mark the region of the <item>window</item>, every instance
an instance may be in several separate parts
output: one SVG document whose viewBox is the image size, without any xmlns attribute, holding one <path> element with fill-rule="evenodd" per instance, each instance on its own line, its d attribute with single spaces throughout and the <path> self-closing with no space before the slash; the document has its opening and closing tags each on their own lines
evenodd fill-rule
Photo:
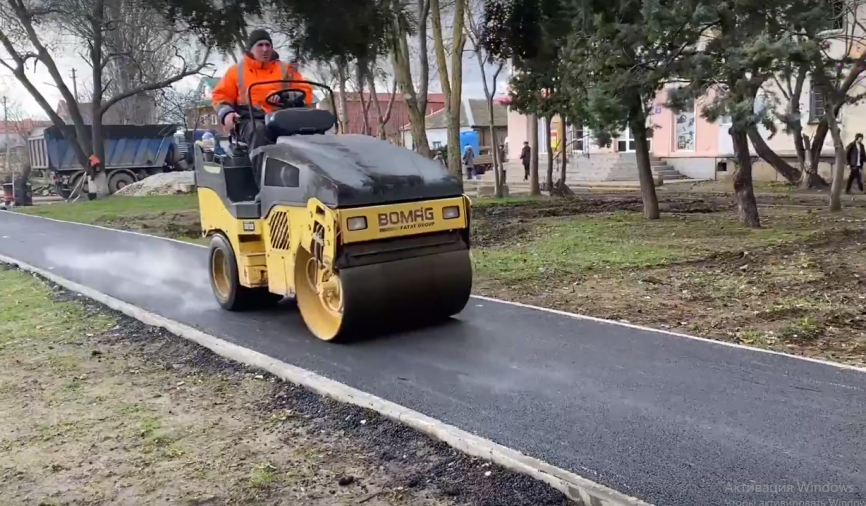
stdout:
<svg viewBox="0 0 866 506">
<path fill-rule="evenodd" d="M 539 142 L 538 150 L 539 154 L 547 154 L 547 143 L 550 136 L 550 128 L 548 123 L 547 118 L 540 117 L 538 120 L 538 144 Z"/>
<path fill-rule="evenodd" d="M 280 160 L 267 157 L 265 164 L 265 186 L 280 187 L 288 187 L 295 188 L 299 187 L 299 169 L 296 167 Z"/>
<path fill-rule="evenodd" d="M 439 149 L 443 146 L 442 145 L 441 141 L 433 141 L 433 149 Z"/>
<path fill-rule="evenodd" d="M 695 151 L 696 126 L 695 111 L 695 105 L 693 100 L 689 100 L 685 105 L 684 109 L 680 112 L 676 113 L 674 117 L 675 127 L 675 147 L 677 151 Z"/>
<path fill-rule="evenodd" d="M 827 0 L 829 5 L 828 12 L 831 17 L 831 30 L 844 30 L 846 26 L 847 16 L 846 0 Z"/>
<path fill-rule="evenodd" d="M 566 133 L 568 146 L 569 144 L 573 152 L 585 152 L 585 131 L 582 122 L 575 125 L 569 125 Z"/>
</svg>

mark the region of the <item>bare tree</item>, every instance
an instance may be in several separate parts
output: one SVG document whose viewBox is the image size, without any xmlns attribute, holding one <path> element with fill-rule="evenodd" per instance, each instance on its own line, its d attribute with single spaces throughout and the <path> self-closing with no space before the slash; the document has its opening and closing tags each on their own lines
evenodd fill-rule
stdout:
<svg viewBox="0 0 866 506">
<path fill-rule="evenodd" d="M 103 72 L 105 93 L 109 96 L 115 96 L 151 82 L 160 81 L 170 78 L 175 69 L 164 64 L 172 59 L 177 37 L 172 27 L 166 25 L 161 14 L 143 4 L 138 0 L 109 0 L 106 4 L 111 25 L 105 37 L 106 49 L 116 56 L 109 59 Z M 119 124 L 143 124 L 155 122 L 156 112 L 156 92 L 150 91 L 137 94 L 115 105 L 112 110 Z"/>
<path fill-rule="evenodd" d="M 466 0 L 455 0 L 453 7 L 453 17 L 451 41 L 451 67 L 449 71 L 446 59 L 446 52 L 442 29 L 442 10 L 439 0 L 431 0 L 430 7 L 432 18 L 433 37 L 441 86 L 446 102 L 446 120 L 448 127 L 448 167 L 451 174 L 462 179 L 460 143 L 459 139 L 462 98 L 462 72 L 463 52 L 467 36 L 464 32 L 464 21 Z"/>
<path fill-rule="evenodd" d="M 477 15 L 473 10 L 479 7 L 483 8 L 483 4 L 476 0 L 466 11 L 467 17 L 466 34 L 472 45 L 472 50 L 476 57 L 481 74 L 486 101 L 489 125 L 494 173 L 495 197 L 500 198 L 504 197 L 503 188 L 505 175 L 500 157 L 499 144 L 496 134 L 494 108 L 494 98 L 497 91 L 498 78 L 505 65 L 504 61 L 493 62 L 491 56 L 479 43 L 482 36 L 482 29 L 476 21 Z M 495 63 L 495 68 L 492 78 L 492 84 L 488 86 L 487 75 L 485 67 L 488 63 Z"/>
<path fill-rule="evenodd" d="M 371 129 L 369 119 L 369 112 L 372 102 L 367 100 L 365 95 L 366 77 L 367 73 L 366 64 L 362 62 L 356 62 L 355 67 L 355 73 L 354 80 L 350 82 L 361 106 L 362 135 L 371 135 Z"/>
<path fill-rule="evenodd" d="M 182 125 L 189 129 L 197 130 L 201 123 L 202 119 L 200 112 L 203 102 L 203 90 L 201 85 L 191 89 L 178 89 L 171 87 L 159 90 L 156 101 L 157 109 L 157 118 L 160 123 L 174 123 Z"/>
<path fill-rule="evenodd" d="M 815 69 L 816 61 L 791 62 L 781 75 L 774 77 L 775 90 L 770 92 L 780 94 L 787 102 L 784 113 L 775 115 L 793 137 L 799 167 L 793 167 L 770 148 L 755 127 L 751 128 L 748 134 L 757 154 L 775 168 L 777 172 L 791 183 L 799 182 L 803 190 L 814 187 L 823 188 L 829 185 L 818 173 L 821 156 L 827 134 L 833 135 L 830 127 L 831 121 L 824 115 L 816 115 L 815 119 L 820 121 L 811 136 L 804 132 L 800 102 L 806 80 Z M 797 40 L 808 39 L 824 49 L 822 59 L 817 64 L 827 75 L 835 96 L 834 117 L 838 115 L 844 105 L 859 102 L 862 97 L 850 97 L 851 93 L 866 77 L 866 55 L 861 49 L 866 40 L 864 36 L 864 26 L 858 12 L 862 5 L 861 0 L 841 0 L 815 6 L 829 13 L 840 28 L 831 30 L 805 28 L 801 33 L 792 33 L 792 38 Z M 818 90 L 820 79 L 812 75 L 812 90 Z M 825 102 L 825 109 L 830 106 Z"/>
<path fill-rule="evenodd" d="M 347 90 L 347 65 L 338 60 L 334 62 L 318 62 L 307 71 L 308 75 L 314 80 L 336 90 L 334 108 L 337 112 L 340 132 L 347 132 L 349 121 L 348 117 Z M 331 97 L 326 95 L 325 100 L 330 102 Z"/>
<path fill-rule="evenodd" d="M 387 140 L 387 133 L 386 126 L 391 117 L 396 96 L 397 88 L 397 83 L 396 79 L 392 79 L 392 83 L 387 105 L 383 113 L 376 85 L 376 77 L 373 71 L 368 74 L 368 84 L 371 90 L 372 99 L 376 108 L 377 128 L 377 137 L 382 140 Z M 382 69 L 378 69 L 379 77 L 388 77 Z"/>
<path fill-rule="evenodd" d="M 414 21 L 408 13 L 394 13 L 391 55 L 391 62 L 396 79 L 407 106 L 415 149 L 418 153 L 430 158 L 431 154 L 428 141 L 425 122 L 430 76 L 427 33 L 428 21 L 431 9 L 431 0 L 416 0 L 416 15 Z M 417 84 L 413 78 L 411 62 L 413 57 L 408 38 L 412 34 L 417 35 L 418 47 L 417 58 L 419 69 Z"/>
<path fill-rule="evenodd" d="M 844 27 L 842 31 L 811 33 L 806 35 L 819 43 L 821 50 L 819 54 L 814 54 L 812 72 L 813 84 L 824 100 L 824 115 L 822 123 L 825 123 L 833 141 L 835 156 L 829 203 L 829 211 L 839 211 L 842 207 L 841 196 L 847 160 L 845 147 L 838 118 L 838 114 L 844 105 L 856 104 L 866 98 L 866 91 L 855 94 L 849 93 L 851 86 L 859 80 L 866 62 L 866 53 L 861 52 L 866 40 L 866 28 L 857 15 L 861 2 L 857 0 L 849 0 L 840 4 L 836 15 L 840 17 Z M 820 155 L 823 139 L 820 124 L 812 146 L 813 154 L 812 164 Z M 818 142 L 817 157 L 814 152 Z"/>
<path fill-rule="evenodd" d="M 26 114 L 21 103 L 13 98 L 7 98 L 7 113 L 9 130 L 6 134 L 4 141 L 0 149 L 0 156 L 5 157 L 7 145 L 10 149 L 10 170 L 27 178 L 30 167 L 30 155 L 28 147 L 28 141 L 35 127 L 35 120 Z M 0 169 L 6 170 L 5 163 Z"/>
<path fill-rule="evenodd" d="M 163 62 L 163 66 L 173 69 L 168 77 L 147 75 L 143 69 L 139 71 L 140 81 L 124 91 L 110 92 L 105 79 L 105 70 L 114 59 L 129 56 L 117 51 L 113 43 L 115 31 L 130 29 L 120 21 L 111 17 L 111 3 L 119 0 L 6 0 L 0 4 L 0 41 L 6 54 L 0 61 L 29 92 L 55 125 L 62 127 L 65 123 L 34 85 L 26 73 L 30 60 L 44 65 L 69 108 L 74 134 L 67 138 L 79 162 L 94 183 L 96 193 L 103 196 L 109 193 L 105 171 L 100 167 L 105 157 L 102 118 L 108 109 L 131 97 L 163 88 L 188 76 L 196 74 L 206 66 L 209 50 L 194 51 L 192 63 L 181 52 L 180 47 L 190 47 L 193 41 L 178 30 L 172 32 L 174 53 L 170 59 Z M 48 35 L 53 33 L 70 37 L 85 51 L 84 55 L 92 71 L 93 94 L 89 126 L 85 121 L 75 97 L 66 84 L 55 59 Z"/>
</svg>

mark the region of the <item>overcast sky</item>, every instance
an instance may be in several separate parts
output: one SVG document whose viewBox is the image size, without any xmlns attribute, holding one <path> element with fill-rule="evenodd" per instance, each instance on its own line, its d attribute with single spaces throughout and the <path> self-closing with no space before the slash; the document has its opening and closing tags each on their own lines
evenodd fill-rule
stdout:
<svg viewBox="0 0 866 506">
<path fill-rule="evenodd" d="M 19 104 L 25 116 L 47 119 L 47 116 L 37 102 L 17 80 L 8 69 L 0 67 L 0 91 L 13 104 Z M 90 68 L 84 60 L 73 54 L 54 56 L 67 85 L 72 91 L 72 68 L 76 69 L 79 91 L 90 84 Z M 464 61 L 464 84 L 463 93 L 465 98 L 484 98 L 483 84 L 477 62 L 473 54 L 467 52 Z M 27 75 L 54 109 L 62 97 L 51 76 L 41 63 L 35 71 L 31 68 Z M 220 56 L 215 56 L 211 60 L 217 69 L 216 75 L 220 77 L 233 62 Z M 503 95 L 508 78 L 504 70 L 500 75 L 497 91 L 497 96 Z M 440 92 L 438 76 L 433 76 L 429 92 Z M 198 78 L 188 78 L 175 86 L 188 87 L 192 86 L 197 82 Z M 490 84 L 494 68 L 489 68 L 487 78 Z"/>
</svg>

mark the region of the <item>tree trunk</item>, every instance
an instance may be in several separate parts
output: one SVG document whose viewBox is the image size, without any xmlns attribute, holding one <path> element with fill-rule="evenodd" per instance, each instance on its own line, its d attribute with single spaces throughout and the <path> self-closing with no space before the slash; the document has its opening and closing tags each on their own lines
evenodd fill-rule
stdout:
<svg viewBox="0 0 866 506">
<path fill-rule="evenodd" d="M 539 161 L 538 150 L 539 146 L 538 137 L 538 118 L 534 113 L 528 117 L 530 122 L 529 129 L 529 137 L 531 154 L 530 167 L 530 195 L 535 196 L 541 195 L 541 191 L 539 185 Z"/>
<path fill-rule="evenodd" d="M 496 198 L 500 198 L 504 197 L 503 186 L 505 184 L 498 146 L 498 142 L 496 134 L 496 130 L 494 124 L 494 119 L 493 98 L 488 96 L 487 102 L 488 114 L 488 118 L 490 125 L 489 129 L 491 134 L 492 144 L 491 150 L 493 163 L 494 174 L 495 194 Z"/>
<path fill-rule="evenodd" d="M 637 167 L 642 198 L 645 218 L 652 220 L 660 218 L 660 213 L 653 174 L 650 161 L 649 146 L 647 135 L 646 119 L 641 103 L 632 108 L 629 128 L 633 133 L 635 141 Z"/>
<path fill-rule="evenodd" d="M 397 43 L 393 46 L 392 57 L 392 64 L 394 68 L 397 81 L 402 92 L 407 106 L 415 152 L 431 159 L 431 153 L 426 132 L 425 118 L 426 114 L 426 85 L 424 81 L 420 85 L 424 92 L 416 93 L 411 74 L 409 50 L 405 32 L 401 32 L 396 36 Z M 426 64 L 426 52 L 422 57 L 422 79 L 427 79 L 423 68 Z M 394 22 L 399 24 L 399 15 L 398 20 Z"/>
<path fill-rule="evenodd" d="M 337 64 L 339 84 L 338 84 L 340 92 L 340 112 L 341 116 L 340 125 L 340 133 L 343 134 L 347 133 L 349 124 L 347 101 L 347 92 L 346 85 L 348 78 L 346 74 L 346 63 L 341 61 Z"/>
<path fill-rule="evenodd" d="M 356 68 L 357 90 L 361 106 L 362 116 L 362 135 L 370 135 L 371 130 L 369 120 L 369 109 L 372 104 L 365 99 L 364 92 L 364 84 L 366 77 L 366 64 L 361 61 L 357 61 Z"/>
<path fill-rule="evenodd" d="M 790 183 L 795 184 L 801 179 L 801 171 L 792 166 L 779 156 L 768 146 L 755 125 L 748 129 L 748 138 L 752 143 L 756 150 L 756 154 L 769 164 Z"/>
<path fill-rule="evenodd" d="M 802 135 L 802 129 L 795 129 L 792 133 L 794 139 L 795 149 L 798 161 L 798 165 L 801 173 L 801 180 L 805 179 L 803 176 L 807 166 L 806 161 L 808 150 L 804 147 L 805 145 L 807 136 Z"/>
<path fill-rule="evenodd" d="M 801 189 L 820 188 L 827 188 L 828 184 L 817 172 L 818 163 L 813 163 L 812 145 L 809 136 L 800 134 L 800 140 L 803 150 L 803 174 L 801 180 Z"/>
<path fill-rule="evenodd" d="M 552 192 L 554 188 L 553 173 L 553 154 L 551 130 L 550 128 L 552 120 L 552 116 L 547 118 L 546 124 L 545 126 L 547 157 L 546 179 L 545 188 L 548 192 Z"/>
<path fill-rule="evenodd" d="M 753 188 L 752 177 L 752 166 L 747 132 L 732 129 L 730 131 L 737 160 L 736 168 L 733 177 L 734 189 L 737 201 L 740 221 L 749 228 L 760 228 L 760 220 Z"/>
<path fill-rule="evenodd" d="M 91 132 L 92 152 L 99 161 L 97 173 L 91 175 L 91 181 L 96 188 L 89 187 L 89 193 L 95 193 L 100 197 L 107 197 L 110 193 L 106 171 L 104 140 L 102 129 L 102 103 L 103 85 L 102 81 L 103 59 L 103 32 L 105 19 L 105 8 L 103 0 L 97 0 L 94 4 L 92 9 L 91 26 L 94 34 L 90 52 L 90 63 L 92 67 L 92 75 L 93 91 L 91 119 Z"/>
<path fill-rule="evenodd" d="M 842 207 L 841 196 L 843 187 L 845 183 L 844 177 L 845 173 L 845 168 L 847 163 L 845 149 L 838 123 L 835 117 L 826 114 L 828 121 L 828 127 L 833 141 L 835 156 L 835 160 L 831 185 L 829 211 L 834 212 L 841 211 Z"/>
<path fill-rule="evenodd" d="M 560 139 L 561 155 L 560 178 L 560 190 L 565 193 L 567 186 L 567 146 L 565 130 L 565 123 L 566 121 L 565 117 L 561 117 L 559 131 Z"/>
<path fill-rule="evenodd" d="M 368 74 L 368 85 L 371 90 L 372 99 L 376 109 L 377 125 L 377 137 L 382 140 L 387 140 L 386 125 L 390 118 L 395 98 L 396 90 L 396 81 L 389 97 L 389 102 L 387 107 L 387 111 L 383 113 L 379 99 L 374 76 L 371 70 Z"/>
<path fill-rule="evenodd" d="M 460 131 L 462 99 L 462 71 L 463 51 L 466 39 L 464 31 L 465 0 L 455 0 L 451 41 L 453 45 L 451 57 L 450 80 L 443 38 L 441 18 L 441 9 L 439 0 L 431 0 L 430 7 L 432 18 L 433 37 L 442 91 L 446 101 L 446 121 L 448 128 L 448 162 L 449 172 L 462 180 L 460 140 L 459 135 Z"/>
</svg>

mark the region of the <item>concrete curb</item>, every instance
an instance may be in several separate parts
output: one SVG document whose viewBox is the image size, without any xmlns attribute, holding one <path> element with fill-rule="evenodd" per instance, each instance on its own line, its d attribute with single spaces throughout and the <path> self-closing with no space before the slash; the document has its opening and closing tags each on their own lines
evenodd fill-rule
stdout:
<svg viewBox="0 0 866 506">
<path fill-rule="evenodd" d="M 21 269 L 38 275 L 69 290 L 80 294 L 148 325 L 163 328 L 178 336 L 196 343 L 225 358 L 266 371 L 284 380 L 304 387 L 320 395 L 375 411 L 382 415 L 406 425 L 469 455 L 485 459 L 512 471 L 528 475 L 555 488 L 581 506 L 652 506 L 647 503 L 586 479 L 575 474 L 462 430 L 420 413 L 301 368 L 285 363 L 263 354 L 228 342 L 184 324 L 161 316 L 5 255 L 0 255 L 0 262 L 16 266 Z"/>
</svg>

